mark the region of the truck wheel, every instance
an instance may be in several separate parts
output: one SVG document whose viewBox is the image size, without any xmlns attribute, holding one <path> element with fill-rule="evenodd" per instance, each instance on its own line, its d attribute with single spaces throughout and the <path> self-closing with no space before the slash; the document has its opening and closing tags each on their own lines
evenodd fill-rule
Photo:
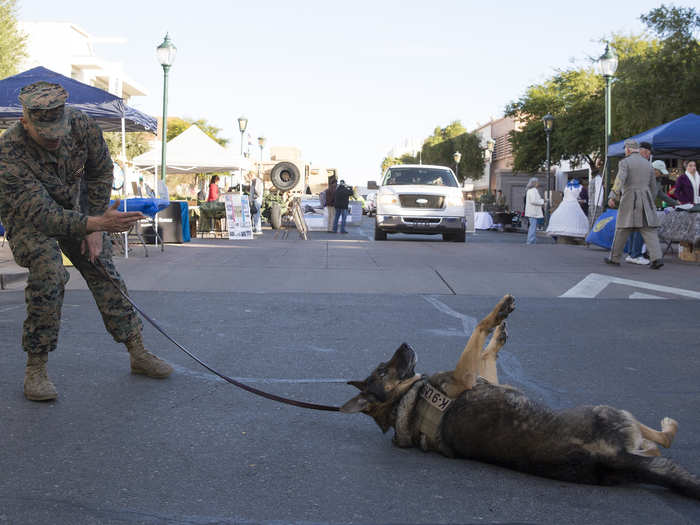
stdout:
<svg viewBox="0 0 700 525">
<path fill-rule="evenodd" d="M 448 242 L 453 240 L 453 234 L 451 233 L 442 233 L 442 237 L 443 241 L 448 241 Z"/>
<path fill-rule="evenodd" d="M 281 206 L 277 203 L 273 203 L 271 207 L 271 218 L 270 220 L 272 229 L 280 229 L 282 221 L 281 218 Z"/>
<path fill-rule="evenodd" d="M 463 243 L 466 242 L 466 230 L 461 230 L 456 233 L 453 236 L 452 240 L 455 242 L 459 242 Z"/>
<path fill-rule="evenodd" d="M 377 227 L 376 223 L 375 222 L 374 239 L 374 240 L 379 241 L 388 239 L 387 238 L 387 233 L 383 231 Z"/>
<path fill-rule="evenodd" d="M 273 167 L 270 174 L 270 178 L 273 185 L 279 190 L 286 191 L 293 189 L 300 182 L 300 172 L 296 165 L 290 162 L 280 162 Z"/>
</svg>

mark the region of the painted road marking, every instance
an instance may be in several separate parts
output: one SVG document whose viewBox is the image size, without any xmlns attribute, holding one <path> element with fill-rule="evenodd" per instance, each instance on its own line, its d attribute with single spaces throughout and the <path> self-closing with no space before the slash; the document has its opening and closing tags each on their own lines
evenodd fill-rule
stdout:
<svg viewBox="0 0 700 525">
<path fill-rule="evenodd" d="M 634 292 L 628 297 L 631 299 L 661 299 L 663 300 L 667 298 L 659 296 L 648 294 L 640 292 Z"/>
<path fill-rule="evenodd" d="M 594 273 L 591 273 L 573 287 L 558 297 L 565 298 L 596 298 L 609 284 L 617 284 L 654 291 L 667 293 L 695 299 L 700 299 L 700 292 L 649 283 Z"/>
</svg>

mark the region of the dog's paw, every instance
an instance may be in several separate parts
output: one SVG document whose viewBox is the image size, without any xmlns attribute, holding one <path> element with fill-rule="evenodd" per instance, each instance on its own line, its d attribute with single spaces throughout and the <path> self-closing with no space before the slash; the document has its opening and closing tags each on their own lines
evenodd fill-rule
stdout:
<svg viewBox="0 0 700 525">
<path fill-rule="evenodd" d="M 508 336 L 507 329 L 507 324 L 505 320 L 497 327 L 494 335 L 496 338 L 497 343 L 501 346 L 505 345 L 507 341 Z"/>
<path fill-rule="evenodd" d="M 678 430 L 679 425 L 677 421 L 669 417 L 664 417 L 661 421 L 661 426 L 662 432 L 671 432 L 674 436 Z"/>
<path fill-rule="evenodd" d="M 515 307 L 515 299 L 512 295 L 508 294 L 501 299 L 496 308 L 496 322 L 499 323 L 505 319 L 508 315 L 514 311 Z"/>
</svg>

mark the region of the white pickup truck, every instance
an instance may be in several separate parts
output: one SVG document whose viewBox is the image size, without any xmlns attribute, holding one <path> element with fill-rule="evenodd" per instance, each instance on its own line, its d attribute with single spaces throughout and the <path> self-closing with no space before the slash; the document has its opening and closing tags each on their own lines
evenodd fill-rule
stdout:
<svg viewBox="0 0 700 525">
<path fill-rule="evenodd" d="M 441 234 L 445 241 L 466 242 L 464 204 L 462 190 L 452 170 L 444 166 L 422 165 L 393 165 L 386 170 L 377 194 L 376 203 L 375 240 L 386 240 L 388 233 Z"/>
</svg>

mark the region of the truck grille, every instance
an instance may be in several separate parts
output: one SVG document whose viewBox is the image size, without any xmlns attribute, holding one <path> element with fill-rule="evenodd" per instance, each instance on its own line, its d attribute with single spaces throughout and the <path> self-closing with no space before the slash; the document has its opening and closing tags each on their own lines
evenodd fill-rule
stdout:
<svg viewBox="0 0 700 525">
<path fill-rule="evenodd" d="M 440 223 L 442 219 L 440 218 L 413 217 L 404 217 L 403 220 L 405 223 L 409 223 L 432 224 L 436 224 Z"/>
<path fill-rule="evenodd" d="M 399 196 L 401 207 L 408 208 L 440 209 L 444 207 L 444 196 L 436 195 L 405 194 L 404 194 Z"/>
</svg>

